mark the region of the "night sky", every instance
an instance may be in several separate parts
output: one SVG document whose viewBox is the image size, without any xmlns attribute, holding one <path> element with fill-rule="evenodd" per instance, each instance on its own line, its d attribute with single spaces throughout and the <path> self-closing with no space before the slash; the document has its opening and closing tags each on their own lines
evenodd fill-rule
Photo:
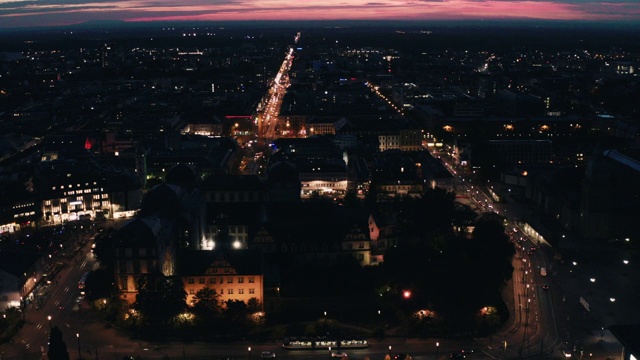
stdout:
<svg viewBox="0 0 640 360">
<path fill-rule="evenodd" d="M 540 0 L 520 1 L 490 0 L 280 0 L 115 0 L 0 0 L 0 28 L 8 28 L 75 24 L 90 21 L 118 20 L 132 22 L 152 21 L 156 20 L 173 21 L 285 20 L 496 20 L 518 20 L 522 19 L 543 20 L 631 21 L 640 23 L 640 0 L 560 0 L 544 1 Z"/>
</svg>

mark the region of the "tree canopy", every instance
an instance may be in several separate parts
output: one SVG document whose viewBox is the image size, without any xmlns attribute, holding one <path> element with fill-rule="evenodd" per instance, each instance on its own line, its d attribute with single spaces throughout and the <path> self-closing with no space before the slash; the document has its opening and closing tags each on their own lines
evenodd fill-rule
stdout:
<svg viewBox="0 0 640 360">
<path fill-rule="evenodd" d="M 179 277 L 166 277 L 161 274 L 149 274 L 140 278 L 138 282 L 138 294 L 134 306 L 142 315 L 143 322 L 148 324 L 165 322 L 186 309 L 186 293 L 182 282 Z"/>
</svg>

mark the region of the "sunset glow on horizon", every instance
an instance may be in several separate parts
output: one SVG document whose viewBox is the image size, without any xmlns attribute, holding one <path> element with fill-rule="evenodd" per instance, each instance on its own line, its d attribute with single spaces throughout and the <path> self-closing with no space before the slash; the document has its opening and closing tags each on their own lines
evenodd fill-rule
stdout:
<svg viewBox="0 0 640 360">
<path fill-rule="evenodd" d="M 7 28 L 52 25 L 66 25 L 94 21 L 125 21 L 130 22 L 175 21 L 322 20 L 429 20 L 575 20 L 598 21 L 640 21 L 640 3 L 636 0 L 564 0 L 542 1 L 537 0 L 521 1 L 493 0 L 334 0 L 261 0 L 256 1 L 236 0 L 133 0 L 129 1 L 99 0 L 90 1 L 76 0 L 0 0 L 0 28 Z"/>
</svg>

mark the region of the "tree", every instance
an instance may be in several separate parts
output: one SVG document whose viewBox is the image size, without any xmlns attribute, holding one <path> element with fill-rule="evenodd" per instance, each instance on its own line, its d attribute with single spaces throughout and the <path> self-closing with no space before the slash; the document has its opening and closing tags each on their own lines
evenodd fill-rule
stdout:
<svg viewBox="0 0 640 360">
<path fill-rule="evenodd" d="M 427 189 L 421 197 L 417 198 L 405 198 L 400 205 L 402 208 L 402 216 L 401 218 L 403 231 L 407 237 L 412 238 L 417 237 L 418 241 L 432 238 L 434 234 L 446 234 L 452 231 L 451 225 L 454 212 L 454 206 L 455 194 L 439 188 Z"/>
<path fill-rule="evenodd" d="M 218 294 L 212 289 L 208 287 L 206 287 L 199 290 L 195 295 L 194 312 L 199 315 L 205 317 L 216 317 L 220 315 L 222 310 L 219 300 L 220 295 Z"/>
<path fill-rule="evenodd" d="M 454 253 L 448 263 L 455 264 L 455 271 L 450 271 L 441 288 L 446 297 L 440 299 L 437 310 L 442 310 L 446 318 L 448 329 L 452 332 L 467 332 L 478 325 L 474 318 L 478 309 L 489 306 L 498 309 L 499 315 L 504 308 L 504 304 L 500 296 L 500 290 L 511 276 L 513 269 L 511 261 L 515 251 L 514 246 L 506 235 L 502 219 L 494 214 L 485 214 L 476 221 L 472 239 L 460 239 L 461 245 L 460 249 Z"/>
<path fill-rule="evenodd" d="M 228 328 L 234 330 L 238 333 L 242 332 L 248 327 L 249 323 L 248 310 L 247 306 L 245 302 L 241 300 L 234 300 L 230 299 L 225 302 L 225 309 L 223 313 L 223 316 L 227 323 Z"/>
<path fill-rule="evenodd" d="M 352 208 L 357 208 L 361 206 L 362 204 L 355 191 L 348 191 L 345 195 L 343 199 L 343 203 L 345 207 Z"/>
<path fill-rule="evenodd" d="M 500 286 L 510 279 L 513 272 L 512 259 L 515 254 L 515 247 L 506 234 L 502 218 L 492 213 L 481 216 L 477 222 L 473 234 L 472 250 L 475 255 L 477 265 L 486 271 L 486 279 L 495 281 L 493 284 Z"/>
<path fill-rule="evenodd" d="M 143 323 L 152 324 L 163 323 L 185 310 L 186 306 L 186 294 L 181 279 L 177 277 L 166 277 L 161 274 L 150 274 L 140 278 L 138 282 L 138 287 L 139 291 L 134 306 L 142 315 Z"/>
<path fill-rule="evenodd" d="M 86 282 L 87 299 L 92 300 L 103 298 L 112 298 L 115 292 L 114 277 L 113 273 L 104 268 L 97 269 L 99 270 L 91 272 Z"/>
<path fill-rule="evenodd" d="M 69 360 L 70 358 L 65 342 L 63 341 L 62 332 L 56 325 L 50 331 L 49 345 L 49 349 L 47 355 L 50 360 Z"/>
<path fill-rule="evenodd" d="M 114 273 L 115 255 L 115 242 L 113 238 L 113 234 L 114 232 L 113 228 L 109 228 L 103 231 L 102 231 L 95 237 L 94 242 L 95 248 L 93 249 L 93 253 L 98 259 L 102 265 L 108 273 Z"/>
<path fill-rule="evenodd" d="M 262 310 L 262 305 L 260 301 L 257 298 L 253 297 L 248 300 L 247 305 L 248 310 L 250 313 L 254 313 Z"/>
</svg>

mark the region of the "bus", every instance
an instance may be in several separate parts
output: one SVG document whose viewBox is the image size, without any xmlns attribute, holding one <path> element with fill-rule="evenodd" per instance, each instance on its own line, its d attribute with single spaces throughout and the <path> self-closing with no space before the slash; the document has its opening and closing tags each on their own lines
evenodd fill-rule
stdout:
<svg viewBox="0 0 640 360">
<path fill-rule="evenodd" d="M 315 338 L 309 337 L 293 337 L 283 339 L 283 348 L 290 350 L 301 350 L 306 349 L 310 350 L 327 349 L 331 350 L 332 349 L 338 350 L 339 349 L 361 349 L 370 347 L 367 340 L 359 338 L 334 338 L 319 337 Z"/>
<path fill-rule="evenodd" d="M 81 278 L 78 283 L 78 288 L 81 289 L 85 289 L 86 283 L 86 281 L 89 275 L 89 272 L 85 272 Z"/>
</svg>

